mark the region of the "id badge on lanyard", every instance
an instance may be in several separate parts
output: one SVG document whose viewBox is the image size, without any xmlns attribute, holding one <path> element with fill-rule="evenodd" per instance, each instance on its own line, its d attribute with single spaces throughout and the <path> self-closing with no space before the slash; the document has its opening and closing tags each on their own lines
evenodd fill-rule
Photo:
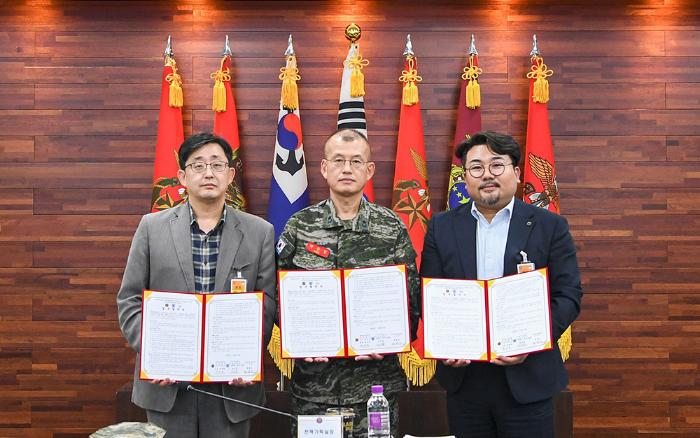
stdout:
<svg viewBox="0 0 700 438">
<path fill-rule="evenodd" d="M 528 257 L 526 252 L 522 251 L 520 251 L 520 255 L 522 256 L 522 260 L 517 266 L 517 270 L 518 274 L 534 271 L 535 269 L 535 264 L 532 262 L 528 260 Z"/>
<path fill-rule="evenodd" d="M 231 279 L 231 293 L 243 293 L 247 291 L 247 279 L 243 278 L 241 272 L 237 270 L 237 276 Z"/>
</svg>

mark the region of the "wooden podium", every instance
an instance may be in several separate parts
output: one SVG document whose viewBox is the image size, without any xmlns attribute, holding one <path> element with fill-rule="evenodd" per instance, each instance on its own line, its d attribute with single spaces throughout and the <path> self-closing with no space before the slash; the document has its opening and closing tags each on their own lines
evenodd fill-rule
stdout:
<svg viewBox="0 0 700 438">
<path fill-rule="evenodd" d="M 400 437 L 407 433 L 418 436 L 425 435 L 449 435 L 447 422 L 445 392 L 440 390 L 420 390 L 400 393 L 399 398 L 400 420 Z M 252 419 L 250 438 L 257 438 L 275 437 L 280 438 L 290 438 L 290 419 L 283 416 L 262 412 Z M 554 399 L 555 438 L 573 438 L 573 397 L 571 392 L 567 389 L 558 394 Z M 130 382 L 119 389 L 116 396 L 116 422 L 131 421 L 146 421 L 145 411 L 131 403 L 131 395 L 132 383 Z M 289 392 L 267 391 L 267 407 L 289 413 Z"/>
</svg>

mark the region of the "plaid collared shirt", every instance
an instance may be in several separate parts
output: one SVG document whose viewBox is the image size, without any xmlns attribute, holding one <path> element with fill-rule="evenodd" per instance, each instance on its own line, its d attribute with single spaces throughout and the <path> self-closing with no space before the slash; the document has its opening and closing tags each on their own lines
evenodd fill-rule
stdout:
<svg viewBox="0 0 700 438">
<path fill-rule="evenodd" d="M 208 233 L 203 232 L 198 225 L 192 206 L 188 204 L 191 217 L 191 237 L 193 260 L 195 288 L 197 293 L 208 293 L 214 291 L 217 262 L 223 227 L 226 217 L 226 208 L 224 208 L 220 222 Z"/>
</svg>

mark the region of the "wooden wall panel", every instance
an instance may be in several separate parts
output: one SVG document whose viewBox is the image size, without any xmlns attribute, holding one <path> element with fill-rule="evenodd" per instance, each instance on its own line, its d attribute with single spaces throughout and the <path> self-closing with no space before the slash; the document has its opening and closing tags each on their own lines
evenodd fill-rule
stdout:
<svg viewBox="0 0 700 438">
<path fill-rule="evenodd" d="M 609 83 L 634 82 L 639 84 L 646 83 L 691 82 L 696 78 L 697 67 L 700 63 L 700 59 L 688 56 L 670 57 L 637 57 L 634 52 L 630 57 L 583 57 L 579 56 L 561 57 L 552 56 L 546 58 L 546 65 L 556 72 L 560 83 Z M 509 77 L 521 78 L 528 67 L 518 63 L 508 67 L 510 68 Z"/>
<path fill-rule="evenodd" d="M 577 245 L 585 293 L 581 316 L 574 326 L 574 348 L 567 364 L 574 393 L 574 425 L 576 438 L 654 436 L 689 438 L 700 434 L 700 160 L 700 4 L 678 0 L 539 1 L 477 0 L 466 5 L 450 1 L 236 1 L 68 1 L 56 2 L 0 2 L 0 436 L 31 438 L 78 438 L 114 421 L 114 391 L 131 378 L 134 356 L 118 329 L 115 300 L 134 228 L 149 207 L 164 43 L 170 33 L 184 86 L 184 133 L 212 129 L 210 74 L 218 68 L 224 36 L 229 33 L 234 56 L 232 73 L 241 134 L 244 186 L 252 214 L 266 215 L 280 84 L 278 77 L 288 33 L 293 32 L 300 70 L 300 102 L 311 197 L 314 202 L 328 195 L 318 168 L 325 137 L 334 130 L 342 62 L 348 47 L 341 31 L 352 20 L 363 26 L 362 51 L 371 64 L 365 69 L 369 134 L 378 171 L 374 182 L 378 203 L 389 204 L 393 175 L 404 36 L 411 32 L 419 63 L 421 101 L 433 212 L 443 210 L 461 76 L 470 33 L 475 33 L 480 54 L 483 128 L 509 132 L 524 145 L 527 120 L 527 79 L 531 34 L 536 33 L 547 65 L 553 70 L 549 108 L 563 213 L 567 216 Z M 274 386 L 276 374 L 268 361 L 266 386 Z"/>
<path fill-rule="evenodd" d="M 667 156 L 668 161 L 700 161 L 700 136 L 667 136 Z"/>
<path fill-rule="evenodd" d="M 66 58 L 49 56 L 51 57 L 23 58 L 12 57 L 6 58 L 0 58 L 0 66 L 3 72 L 2 83 L 53 84 L 101 84 L 146 83 L 158 84 L 162 73 L 162 63 L 153 61 L 163 59 L 159 56 L 151 56 L 147 58 L 105 58 L 101 57 L 89 58 Z M 191 71 L 192 61 L 185 58 L 178 61 L 178 68 L 185 73 Z"/>
<path fill-rule="evenodd" d="M 339 83 L 342 72 L 342 64 L 334 57 L 320 58 L 313 48 L 307 49 L 310 53 L 302 58 L 296 43 L 295 50 L 299 54 L 298 63 L 301 78 L 300 101 L 303 102 L 306 86 L 328 85 L 335 92 L 331 93 L 337 98 Z M 232 61 L 234 66 L 233 79 L 238 84 L 273 84 L 279 88 L 278 72 L 281 65 L 279 58 L 273 57 L 264 59 L 237 57 Z M 420 64 L 420 74 L 426 82 L 454 84 L 459 81 L 464 61 L 461 54 L 455 57 L 448 57 L 440 50 L 440 55 Z M 366 84 L 398 84 L 398 78 L 403 67 L 402 58 L 374 58 L 370 61 L 373 69 L 365 72 Z M 508 71 L 506 58 L 485 54 L 479 57 L 479 64 L 490 72 L 488 77 L 483 78 L 484 82 L 506 81 Z M 191 81 L 198 84 L 211 84 L 210 74 L 218 68 L 221 59 L 216 56 L 196 57 L 193 62 L 193 75 Z M 343 46 L 336 54 L 342 60 L 347 53 L 347 49 Z M 313 106 L 320 102 L 310 101 Z M 384 94 L 380 94 L 376 99 L 381 99 Z"/>
<path fill-rule="evenodd" d="M 5 57 L 31 57 L 35 55 L 35 33 L 28 31 L 16 31 L 10 32 L 2 31 L 0 34 L 0 56 Z"/>
<path fill-rule="evenodd" d="M 81 163 L 88 162 L 127 163 L 140 162 L 152 164 L 155 154 L 154 148 L 147 146 L 156 142 L 156 136 L 116 135 L 112 136 L 106 135 L 92 135 L 70 136 L 58 135 L 60 136 L 37 136 L 34 151 L 34 162 L 72 162 Z M 125 169 L 131 165 L 123 165 Z"/>
<path fill-rule="evenodd" d="M 32 161 L 34 154 L 34 137 L 28 136 L 0 136 L 0 162 Z"/>
<path fill-rule="evenodd" d="M 32 109 L 34 106 L 34 87 L 29 85 L 21 86 L 20 87 L 13 85 L 0 85 L 0 108 L 5 109 Z"/>
<path fill-rule="evenodd" d="M 135 189 L 121 189 L 116 191 L 112 189 L 63 189 L 47 188 L 45 189 L 35 189 L 34 194 L 34 211 L 38 214 L 125 214 L 138 215 L 150 209 L 151 188 Z"/>
</svg>

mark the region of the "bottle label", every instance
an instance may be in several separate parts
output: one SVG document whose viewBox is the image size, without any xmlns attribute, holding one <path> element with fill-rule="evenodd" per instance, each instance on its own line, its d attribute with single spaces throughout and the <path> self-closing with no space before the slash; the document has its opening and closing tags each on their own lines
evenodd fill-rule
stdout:
<svg viewBox="0 0 700 438">
<path fill-rule="evenodd" d="M 381 429 L 382 427 L 382 413 L 378 412 L 370 412 L 368 421 L 369 423 L 369 428 L 372 429 Z"/>
</svg>

